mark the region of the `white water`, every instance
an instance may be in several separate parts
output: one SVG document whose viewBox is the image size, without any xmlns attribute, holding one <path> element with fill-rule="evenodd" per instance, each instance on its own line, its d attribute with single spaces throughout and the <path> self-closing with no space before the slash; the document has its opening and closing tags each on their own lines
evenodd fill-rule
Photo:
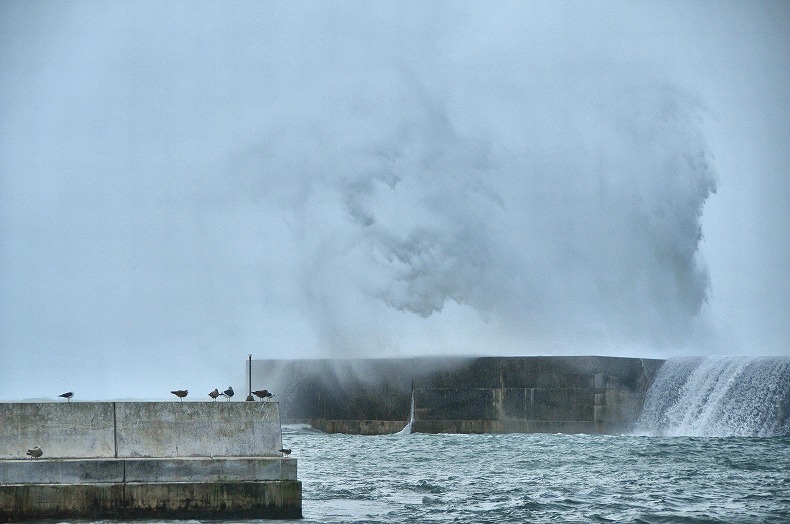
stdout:
<svg viewBox="0 0 790 524">
<path fill-rule="evenodd" d="M 412 424 L 414 420 L 415 406 L 414 391 L 412 388 L 410 411 L 409 418 L 407 423 L 405 427 L 401 431 L 397 433 L 398 435 L 411 434 L 412 432 Z"/>
<path fill-rule="evenodd" d="M 638 432 L 674 436 L 770 436 L 790 434 L 790 358 L 774 357 L 740 358 L 694 358 L 672 359 L 663 364 L 647 394 L 642 414 L 637 424 Z"/>
</svg>

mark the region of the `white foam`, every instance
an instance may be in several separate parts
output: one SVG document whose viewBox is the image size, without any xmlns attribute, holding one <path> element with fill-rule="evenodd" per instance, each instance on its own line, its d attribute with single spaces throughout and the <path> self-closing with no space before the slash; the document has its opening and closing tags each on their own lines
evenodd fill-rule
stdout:
<svg viewBox="0 0 790 524">
<path fill-rule="evenodd" d="M 735 358 L 694 358 L 670 359 L 663 364 L 646 396 L 644 408 L 637 425 L 638 431 L 653 434 L 677 436 L 769 436 L 790 434 L 790 358 L 774 357 L 739 357 Z"/>
</svg>

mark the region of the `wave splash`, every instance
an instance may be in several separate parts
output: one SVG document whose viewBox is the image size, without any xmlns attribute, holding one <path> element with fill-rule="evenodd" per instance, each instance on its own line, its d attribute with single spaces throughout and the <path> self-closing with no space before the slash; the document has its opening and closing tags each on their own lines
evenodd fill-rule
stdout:
<svg viewBox="0 0 790 524">
<path fill-rule="evenodd" d="M 790 357 L 761 357 L 703 358 L 672 358 L 663 364 L 646 396 L 644 408 L 636 426 L 639 433 L 675 436 L 754 436 L 758 437 L 790 435 Z"/>
<path fill-rule="evenodd" d="M 406 435 L 412 433 L 412 426 L 414 419 L 415 407 L 414 390 L 412 389 L 411 399 L 410 410 L 409 418 L 406 425 L 402 430 L 397 433 L 397 435 Z"/>
</svg>

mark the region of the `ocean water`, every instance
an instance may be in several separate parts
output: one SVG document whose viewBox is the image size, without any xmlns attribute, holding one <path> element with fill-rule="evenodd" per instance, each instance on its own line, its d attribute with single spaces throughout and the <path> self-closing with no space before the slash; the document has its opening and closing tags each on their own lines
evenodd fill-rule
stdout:
<svg viewBox="0 0 790 524">
<path fill-rule="evenodd" d="M 512 523 L 531 522 L 744 522 L 790 522 L 790 437 L 683 437 L 538 434 L 488 435 L 424 435 L 357 436 L 321 433 L 304 426 L 285 426 L 283 442 L 299 460 L 299 477 L 303 484 L 303 520 L 288 522 L 317 523 L 402 523 L 425 522 Z"/>
<path fill-rule="evenodd" d="M 508 435 L 441 435 L 407 434 L 371 437 L 319 433 L 305 426 L 285 426 L 283 434 L 284 446 L 293 448 L 299 463 L 299 477 L 303 483 L 303 523 L 385 523 L 440 522 L 485 523 L 596 522 L 673 523 L 677 522 L 790 523 L 790 357 L 674 359 L 665 364 L 648 392 L 637 435 L 512 434 Z"/>
</svg>

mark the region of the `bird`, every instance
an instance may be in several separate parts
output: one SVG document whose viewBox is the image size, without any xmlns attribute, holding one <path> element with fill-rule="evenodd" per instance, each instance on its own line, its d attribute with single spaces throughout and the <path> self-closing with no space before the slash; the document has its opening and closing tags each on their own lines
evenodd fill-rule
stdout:
<svg viewBox="0 0 790 524">
<path fill-rule="evenodd" d="M 251 393 L 261 399 L 270 398 L 274 396 L 272 393 L 265 389 L 263 390 L 254 391 Z"/>
<path fill-rule="evenodd" d="M 70 401 L 74 394 L 72 391 L 70 391 L 57 396 L 60 397 L 67 399 L 67 401 Z"/>
<path fill-rule="evenodd" d="M 277 450 L 280 452 L 285 456 L 291 455 L 290 454 L 292 450 L 288 448 L 284 448 Z"/>
<path fill-rule="evenodd" d="M 35 446 L 31 449 L 28 449 L 26 453 L 28 455 L 31 457 L 31 460 L 35 458 L 39 458 L 43 455 L 43 451 L 37 446 Z"/>
<path fill-rule="evenodd" d="M 188 394 L 188 390 L 174 390 L 176 391 L 171 391 L 171 393 L 177 396 L 182 401 Z"/>
<path fill-rule="evenodd" d="M 230 401 L 232 396 L 234 396 L 234 392 L 232 386 L 229 386 L 227 390 L 226 390 L 221 394 L 224 396 Z"/>
<path fill-rule="evenodd" d="M 215 401 L 221 395 L 216 387 L 215 389 L 207 394 Z"/>
</svg>

